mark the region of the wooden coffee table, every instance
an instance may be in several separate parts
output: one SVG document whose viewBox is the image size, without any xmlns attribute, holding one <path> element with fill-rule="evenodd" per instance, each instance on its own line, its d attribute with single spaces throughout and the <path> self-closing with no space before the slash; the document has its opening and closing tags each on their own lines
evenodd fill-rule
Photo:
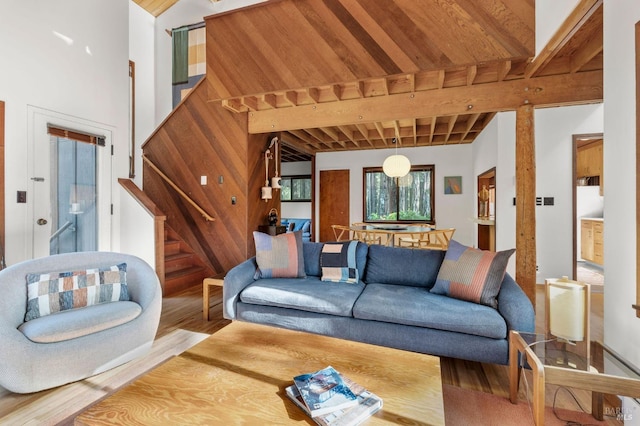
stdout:
<svg viewBox="0 0 640 426">
<path fill-rule="evenodd" d="M 284 389 L 291 384 L 293 376 L 331 366 L 381 397 L 384 403 L 383 408 L 370 419 L 367 424 L 419 424 L 444 425 L 444 411 L 439 358 L 416 353 L 271 327 L 239 322 L 233 322 L 189 350 L 173 358 L 79 415 L 75 420 L 75 425 L 140 424 L 279 424 L 311 422 L 307 416 L 286 397 Z"/>
</svg>

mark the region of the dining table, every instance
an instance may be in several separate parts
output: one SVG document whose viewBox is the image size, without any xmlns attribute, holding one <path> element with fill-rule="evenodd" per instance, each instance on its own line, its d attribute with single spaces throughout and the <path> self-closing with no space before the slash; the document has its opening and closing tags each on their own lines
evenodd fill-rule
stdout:
<svg viewBox="0 0 640 426">
<path fill-rule="evenodd" d="M 354 223 L 349 226 L 349 230 L 354 232 L 354 236 L 360 233 L 372 235 L 375 238 L 379 238 L 380 240 L 379 244 L 391 246 L 398 246 L 401 238 L 406 237 L 410 238 L 417 234 L 418 234 L 436 229 L 431 225 L 409 224 L 381 223 Z"/>
</svg>

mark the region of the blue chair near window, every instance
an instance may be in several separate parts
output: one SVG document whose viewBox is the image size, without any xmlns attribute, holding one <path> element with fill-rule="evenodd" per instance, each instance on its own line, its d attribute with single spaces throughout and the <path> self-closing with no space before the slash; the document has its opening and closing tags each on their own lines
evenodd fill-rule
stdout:
<svg viewBox="0 0 640 426">
<path fill-rule="evenodd" d="M 281 221 L 282 226 L 287 227 L 287 232 L 302 231 L 302 235 L 303 241 L 307 241 L 307 242 L 311 240 L 311 223 L 310 219 L 304 218 L 283 218 Z"/>
</svg>

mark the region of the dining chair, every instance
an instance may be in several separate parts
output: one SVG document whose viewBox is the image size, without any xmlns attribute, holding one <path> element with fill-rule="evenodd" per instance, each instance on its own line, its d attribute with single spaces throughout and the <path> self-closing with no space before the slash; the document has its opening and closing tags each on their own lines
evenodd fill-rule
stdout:
<svg viewBox="0 0 640 426">
<path fill-rule="evenodd" d="M 400 238 L 400 246 L 424 249 L 441 250 L 447 250 L 451 239 L 455 231 L 455 228 L 448 228 L 446 229 L 439 229 L 421 232 L 413 233 L 409 236 Z"/>
<path fill-rule="evenodd" d="M 335 241 L 348 241 L 353 239 L 352 236 L 352 231 L 349 226 L 343 225 L 331 225 L 332 229 L 334 233 Z"/>
<path fill-rule="evenodd" d="M 370 245 L 374 244 L 383 245 L 389 245 L 390 239 L 389 234 L 383 231 L 377 230 L 370 230 L 364 229 L 362 230 L 353 230 L 353 237 L 354 239 Z"/>
</svg>

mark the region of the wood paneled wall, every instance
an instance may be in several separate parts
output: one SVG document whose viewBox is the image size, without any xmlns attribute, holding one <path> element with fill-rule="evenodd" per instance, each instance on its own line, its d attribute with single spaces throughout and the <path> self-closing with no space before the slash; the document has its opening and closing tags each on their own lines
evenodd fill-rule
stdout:
<svg viewBox="0 0 640 426">
<path fill-rule="evenodd" d="M 167 224 L 176 231 L 201 259 L 211 267 L 216 274 L 222 273 L 254 254 L 252 232 L 259 224 L 266 223 L 266 216 L 271 207 L 279 208 L 279 199 L 266 203 L 260 200 L 260 188 L 264 182 L 264 168 L 263 153 L 266 147 L 267 135 L 247 135 L 247 114 L 234 114 L 221 107 L 220 103 L 208 102 L 206 85 L 202 80 L 187 98 L 180 104 L 143 145 L 143 152 L 154 164 L 208 213 L 214 217 L 216 221 L 208 222 L 154 171 L 145 164 L 143 184 L 144 191 L 167 216 Z M 201 185 L 201 176 L 207 176 L 208 185 Z M 236 201 L 232 205 L 232 196 Z"/>
</svg>

